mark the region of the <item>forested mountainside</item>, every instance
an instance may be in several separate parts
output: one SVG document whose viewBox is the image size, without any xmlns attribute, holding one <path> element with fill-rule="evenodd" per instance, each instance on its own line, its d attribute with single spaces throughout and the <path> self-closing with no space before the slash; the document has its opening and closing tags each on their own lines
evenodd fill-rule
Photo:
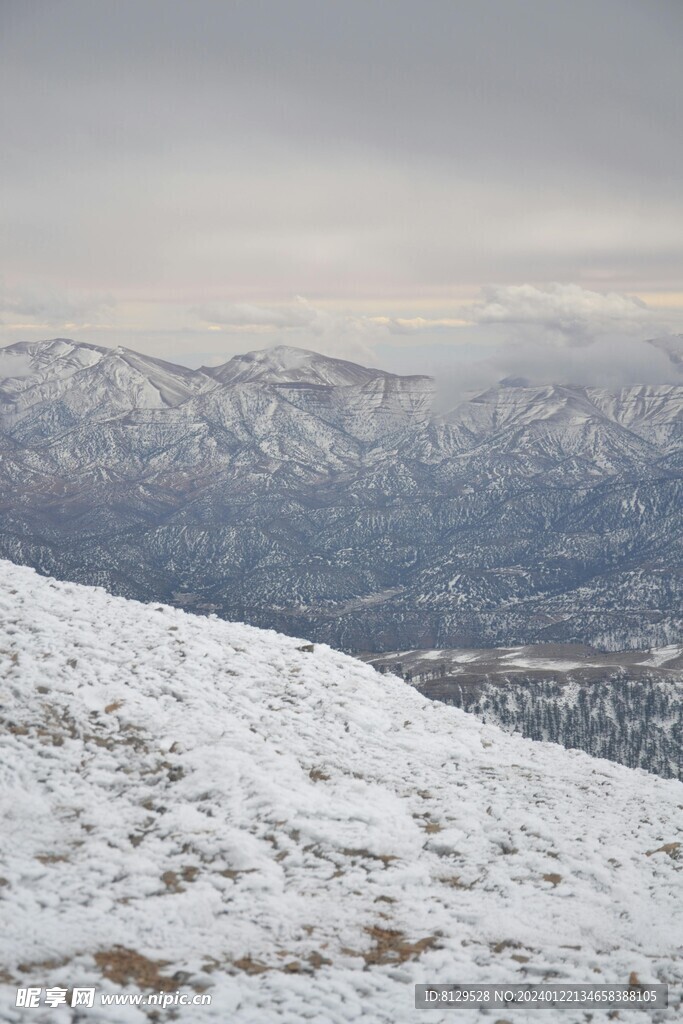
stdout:
<svg viewBox="0 0 683 1024">
<path fill-rule="evenodd" d="M 681 637 L 683 483 L 683 385 L 633 386 L 611 391 L 595 387 L 531 386 L 511 381 L 470 397 L 446 415 L 434 415 L 430 377 L 402 377 L 285 346 L 236 357 L 220 367 L 191 370 L 132 352 L 60 340 L 13 345 L 0 351 L 0 555 L 62 578 L 104 586 L 114 594 L 159 601 L 310 637 L 348 651 L 580 642 L 610 650 L 663 646 Z"/>
<path fill-rule="evenodd" d="M 198 1024 L 297 1024 L 301 1021 L 388 1024 L 415 1019 L 415 982 L 669 984 L 669 1007 L 647 1012 L 653 1023 L 680 1021 L 683 980 L 683 890 L 680 884 L 683 785 L 548 744 L 534 743 L 425 697 L 406 683 L 323 646 L 158 605 L 139 605 L 94 589 L 46 579 L 27 568 L 0 561 L 0 698 L 3 739 L 0 848 L 3 927 L 0 937 L 0 1018 L 10 1024 L 54 1024 L 68 1009 L 16 1008 L 16 986 L 93 986 L 103 994 L 169 992 L 210 995 L 212 1004 L 180 1008 L 96 1007 L 86 1019 L 108 1024 L 180 1020 Z M 608 1024 L 614 1010 L 562 1009 L 564 1024 Z M 527 1008 L 505 1007 L 505 1021 L 527 1024 Z M 457 1020 L 476 1024 L 483 1011 L 463 1009 Z M 449 1010 L 426 1015 L 437 1024 L 450 1024 Z"/>
<path fill-rule="evenodd" d="M 683 647 L 679 645 L 656 650 L 605 655 L 597 651 L 570 645 L 535 645 L 528 648 L 481 650 L 417 650 L 363 656 L 381 672 L 392 672 L 413 683 L 425 695 L 471 712 L 485 722 L 494 722 L 510 732 L 518 732 L 531 739 L 550 741 L 635 768 L 642 768 L 661 776 L 683 779 Z"/>
</svg>

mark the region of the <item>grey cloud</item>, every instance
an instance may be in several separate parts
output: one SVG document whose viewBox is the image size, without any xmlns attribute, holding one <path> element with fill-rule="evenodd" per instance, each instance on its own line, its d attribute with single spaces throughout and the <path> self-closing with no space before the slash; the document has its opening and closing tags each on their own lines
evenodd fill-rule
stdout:
<svg viewBox="0 0 683 1024">
<path fill-rule="evenodd" d="M 239 328 L 246 327 L 267 328 L 284 330 L 292 328 L 310 327 L 316 319 L 317 311 L 302 299 L 295 304 L 282 308 L 258 306 L 245 303 L 221 304 L 195 308 L 191 311 L 207 324 Z"/>
<path fill-rule="evenodd" d="M 49 325 L 57 325 L 80 321 L 98 322 L 102 317 L 111 313 L 115 305 L 113 298 L 109 296 L 76 290 L 57 290 L 49 287 L 27 286 L 12 288 L 0 285 L 0 317 L 30 321 L 37 320 Z"/>
<path fill-rule="evenodd" d="M 292 302 L 276 307 L 271 307 L 242 303 L 220 304 L 194 308 L 191 312 L 205 324 L 237 330 L 251 329 L 256 333 L 298 332 L 302 340 L 314 345 L 322 337 L 336 337 L 341 345 L 349 334 L 363 337 L 369 342 L 376 341 L 387 335 L 414 335 L 452 331 L 453 327 L 465 322 L 461 318 L 449 317 L 427 317 L 423 316 L 399 317 L 384 314 L 366 315 L 322 308 L 300 296 Z"/>
<path fill-rule="evenodd" d="M 553 283 L 542 288 L 529 284 L 509 286 L 488 286 L 483 289 L 483 298 L 471 311 L 472 320 L 481 324 L 495 324 L 510 328 L 521 329 L 528 340 L 533 340 L 534 336 L 545 343 L 557 341 L 563 344 L 576 345 L 591 344 L 599 334 L 618 331 L 629 333 L 634 330 L 643 332 L 652 322 L 652 313 L 641 299 L 612 292 L 599 293 L 571 283 Z"/>
<path fill-rule="evenodd" d="M 229 3 L 219 0 L 125 0 L 97 4 L 87 0 L 7 0 L 0 14 L 0 86 L 3 137 L 9 142 L 2 169 L 0 272 L 19 287 L 49 289 L 57 296 L 74 288 L 111 296 L 119 308 L 144 301 L 151 317 L 144 327 L 155 346 L 167 331 L 170 358 L 179 350 L 175 333 L 187 308 L 201 311 L 226 327 L 316 335 L 331 347 L 335 329 L 343 339 L 449 333 L 447 307 L 491 280 L 510 285 L 578 280 L 591 290 L 679 289 L 683 274 L 683 200 L 681 196 L 683 64 L 679 52 L 683 20 L 681 0 L 581 0 L 555 4 L 542 0 L 434 0 L 420 6 L 413 0 L 257 0 Z M 587 320 L 579 311 L 577 322 L 525 323 L 525 329 L 579 340 Z M 352 313 L 336 321 L 327 306 L 350 306 L 372 300 L 388 319 L 384 327 Z M 319 314 L 279 308 L 296 293 L 307 295 Z"/>
<path fill-rule="evenodd" d="M 683 334 L 679 334 L 660 337 L 649 340 L 649 344 L 659 351 L 664 353 L 670 362 L 676 369 L 679 373 L 683 374 Z"/>
<path fill-rule="evenodd" d="M 525 376 L 538 383 L 547 382 L 590 384 L 611 387 L 629 384 L 654 383 L 670 383 L 680 379 L 664 353 L 657 352 L 640 339 L 610 336 L 598 339 L 589 349 L 565 349 L 559 352 L 539 349 L 537 345 L 521 345 L 501 354 L 499 365 L 502 376 L 513 375 Z"/>
<path fill-rule="evenodd" d="M 67 89 L 77 105 L 71 140 L 87 139 L 114 148 L 123 142 L 141 150 L 162 140 L 170 156 L 176 144 L 168 129 L 179 128 L 194 141 L 240 127 L 250 142 L 261 133 L 282 135 L 290 142 L 377 146 L 394 155 L 421 151 L 473 161 L 479 166 L 504 157 L 508 168 L 519 161 L 533 171 L 533 156 L 540 153 L 558 167 L 563 162 L 618 165 L 629 176 L 647 167 L 647 174 L 674 184 L 675 172 L 654 148 L 666 143 L 667 153 L 681 152 L 681 138 L 667 137 L 680 114 L 681 73 L 678 49 L 683 16 L 678 0 L 654 0 L 646 5 L 623 0 L 584 0 L 550 5 L 544 0 L 478 0 L 477 5 L 438 0 L 419 6 L 412 0 L 351 0 L 321 4 L 318 0 L 253 0 L 249 4 L 202 0 L 190 6 L 182 0 L 122 0 L 107 6 L 86 0 L 64 0 L 59 4 L 35 4 L 8 29 L 8 56 L 21 84 L 28 80 L 17 54 L 23 49 L 32 56 L 27 101 L 40 107 L 51 98 L 36 93 L 48 79 L 58 86 L 52 109 L 59 113 L 60 90 Z M 69 116 L 66 110 L 51 128 L 56 133 Z M 94 111 L 103 107 L 107 117 L 99 122 Z"/>
<path fill-rule="evenodd" d="M 230 304 L 196 309 L 193 311 L 204 323 L 238 333 L 268 336 L 267 345 L 283 339 L 289 344 L 332 354 L 339 354 L 358 359 L 373 358 L 373 344 L 387 331 L 388 319 L 345 313 L 318 307 L 302 297 L 297 297 L 295 301 L 280 307 L 268 307 L 245 304 Z"/>
<path fill-rule="evenodd" d="M 435 360 L 431 368 L 437 379 L 439 409 L 446 411 L 470 394 L 484 391 L 506 379 L 522 380 L 532 385 L 578 385 L 603 387 L 611 389 L 629 385 L 681 383 L 681 367 L 674 365 L 664 352 L 639 339 L 602 336 L 589 347 L 557 347 L 539 345 L 538 341 L 511 341 L 486 347 L 484 358 L 460 361 L 456 353 L 449 353 Z"/>
</svg>

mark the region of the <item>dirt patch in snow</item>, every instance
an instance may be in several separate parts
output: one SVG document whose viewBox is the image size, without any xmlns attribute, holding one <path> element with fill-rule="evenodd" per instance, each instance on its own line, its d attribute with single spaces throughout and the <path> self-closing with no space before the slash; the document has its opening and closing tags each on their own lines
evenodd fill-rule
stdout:
<svg viewBox="0 0 683 1024">
<path fill-rule="evenodd" d="M 108 950 L 104 950 L 94 954 L 94 960 L 104 976 L 117 985 L 124 987 L 132 983 L 141 988 L 160 990 L 168 990 L 176 985 L 174 979 L 162 973 L 163 968 L 168 966 L 168 961 L 152 961 L 136 951 L 120 946 L 115 946 Z"/>
</svg>

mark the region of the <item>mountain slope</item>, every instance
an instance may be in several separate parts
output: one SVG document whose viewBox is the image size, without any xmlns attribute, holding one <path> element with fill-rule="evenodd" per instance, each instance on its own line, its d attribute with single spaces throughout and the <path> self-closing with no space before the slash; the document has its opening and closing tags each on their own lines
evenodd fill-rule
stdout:
<svg viewBox="0 0 683 1024">
<path fill-rule="evenodd" d="M 627 981 L 633 972 L 644 982 L 667 981 L 672 1005 L 650 1019 L 674 1021 L 680 1012 L 683 918 L 680 870 L 683 785 L 505 734 L 458 711 L 427 700 L 406 684 L 323 647 L 309 654 L 293 639 L 160 606 L 141 606 L 94 590 L 43 579 L 27 568 L 0 563 L 0 636 L 3 729 L 2 836 L 4 931 L 0 941 L 4 1021 L 24 1021 L 24 1011 L 13 1009 L 16 985 L 98 985 L 105 991 L 168 990 L 207 991 L 214 1003 L 192 1009 L 192 1022 L 397 1022 L 414 1021 L 413 982 Z M 93 1010 L 88 1019 L 132 1024 L 158 1018 L 139 1009 Z M 564 1010 L 566 1024 L 587 1021 L 584 1011 Z M 51 1022 L 57 1016 L 44 1008 L 31 1010 L 32 1019 Z M 506 1019 L 521 1024 L 527 1013 L 506 1009 Z M 469 1024 L 481 1016 L 464 1011 L 460 1018 Z"/>
</svg>

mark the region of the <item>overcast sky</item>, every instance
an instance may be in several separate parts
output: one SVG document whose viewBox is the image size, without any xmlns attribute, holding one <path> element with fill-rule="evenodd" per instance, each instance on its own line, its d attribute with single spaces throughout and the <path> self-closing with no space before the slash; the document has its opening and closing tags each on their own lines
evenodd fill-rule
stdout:
<svg viewBox="0 0 683 1024">
<path fill-rule="evenodd" d="M 489 365 L 542 369 L 543 374 L 661 375 L 678 372 L 665 356 L 640 358 L 639 339 L 683 330 L 683 4 L 680 0 L 130 0 L 0 0 L 0 89 L 2 116 L 0 239 L 0 344 L 58 335 L 131 348 L 188 363 L 219 362 L 236 352 L 278 343 L 301 345 L 402 370 Z"/>
</svg>

